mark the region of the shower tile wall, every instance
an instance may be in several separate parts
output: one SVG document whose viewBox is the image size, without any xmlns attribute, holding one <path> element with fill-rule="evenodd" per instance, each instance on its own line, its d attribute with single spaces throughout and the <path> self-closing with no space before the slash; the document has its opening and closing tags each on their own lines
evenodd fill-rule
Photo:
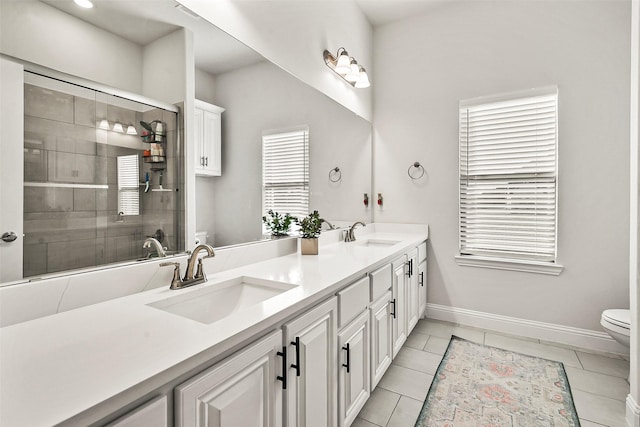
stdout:
<svg viewBox="0 0 640 427">
<path fill-rule="evenodd" d="M 175 117 L 172 113 L 155 110 L 143 113 L 98 101 L 26 84 L 25 89 L 25 130 L 24 153 L 25 168 L 24 209 L 24 277 L 144 257 L 147 253 L 141 248 L 144 239 L 162 228 L 167 234 L 166 246 L 176 249 L 175 223 L 176 209 L 175 192 L 140 192 L 140 216 L 125 216 L 124 222 L 116 222 L 118 205 L 117 156 L 135 154 L 140 158 L 141 183 L 150 167 L 142 162 L 140 137 L 98 129 L 97 125 L 103 117 L 113 123 L 135 124 L 139 135 L 142 130 L 137 124 L 140 120 L 151 121 L 154 115 L 175 127 Z M 165 173 L 164 188 L 176 188 L 176 172 L 172 162 L 168 161 L 169 168 Z M 109 188 L 82 188 L 83 185 L 104 186 Z M 158 176 L 158 172 L 149 172 L 152 179 Z M 167 151 L 176 145 L 167 143 Z M 175 141 L 175 135 L 171 135 L 170 141 Z"/>
</svg>

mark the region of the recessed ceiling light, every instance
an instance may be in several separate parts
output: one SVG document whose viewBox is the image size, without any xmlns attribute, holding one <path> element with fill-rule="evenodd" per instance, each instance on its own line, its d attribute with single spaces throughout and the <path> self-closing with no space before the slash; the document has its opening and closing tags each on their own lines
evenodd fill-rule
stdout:
<svg viewBox="0 0 640 427">
<path fill-rule="evenodd" d="M 93 8 L 93 3 L 89 0 L 74 0 L 75 3 L 79 6 L 85 8 Z"/>
</svg>

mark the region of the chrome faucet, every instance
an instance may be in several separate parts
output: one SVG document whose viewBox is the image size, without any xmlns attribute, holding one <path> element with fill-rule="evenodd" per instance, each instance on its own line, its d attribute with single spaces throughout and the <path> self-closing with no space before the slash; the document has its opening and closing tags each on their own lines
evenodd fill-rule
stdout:
<svg viewBox="0 0 640 427">
<path fill-rule="evenodd" d="M 357 220 L 350 228 L 346 233 L 344 241 L 347 242 L 352 242 L 356 240 L 356 238 L 354 234 L 354 230 L 356 229 L 357 225 L 361 225 L 366 228 L 366 224 L 362 222 L 358 221 Z"/>
<path fill-rule="evenodd" d="M 321 218 L 320 220 L 322 225 L 322 223 L 326 223 L 329 226 L 329 230 L 335 230 L 336 228 L 333 224 L 326 220 Z"/>
<path fill-rule="evenodd" d="M 152 237 L 148 237 L 144 242 L 143 245 L 143 249 L 152 248 L 153 246 L 158 257 L 165 257 L 167 256 L 165 250 L 162 246 L 160 242 L 156 239 Z"/>
<path fill-rule="evenodd" d="M 179 289 L 202 283 L 206 281 L 206 276 L 203 269 L 203 264 L 202 260 L 205 258 L 215 257 L 214 248 L 207 244 L 201 244 L 196 246 L 187 262 L 187 267 L 184 278 L 180 278 L 180 264 L 176 262 L 168 262 L 159 264 L 161 267 L 168 266 L 174 266 L 174 273 L 170 287 L 170 289 Z M 207 255 L 201 258 L 198 258 L 198 253 L 203 250 L 207 251 Z M 198 264 L 195 277 L 193 273 L 196 260 L 197 260 Z"/>
</svg>

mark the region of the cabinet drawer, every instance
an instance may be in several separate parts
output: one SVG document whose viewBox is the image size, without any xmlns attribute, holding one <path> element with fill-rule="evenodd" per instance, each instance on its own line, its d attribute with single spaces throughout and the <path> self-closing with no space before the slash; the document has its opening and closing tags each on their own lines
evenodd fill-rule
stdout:
<svg viewBox="0 0 640 427">
<path fill-rule="evenodd" d="M 349 323 L 353 319 L 367 308 L 369 301 L 370 292 L 369 287 L 369 277 L 367 276 L 359 280 L 338 293 L 339 328 L 341 328 Z"/>
<path fill-rule="evenodd" d="M 371 273 L 370 274 L 370 301 L 375 301 L 382 295 L 391 288 L 392 278 L 392 271 L 391 264 L 388 264 L 383 267 Z"/>
<path fill-rule="evenodd" d="M 427 256 L 427 246 L 426 242 L 422 243 L 418 246 L 418 264 L 419 264 L 426 260 Z"/>
</svg>

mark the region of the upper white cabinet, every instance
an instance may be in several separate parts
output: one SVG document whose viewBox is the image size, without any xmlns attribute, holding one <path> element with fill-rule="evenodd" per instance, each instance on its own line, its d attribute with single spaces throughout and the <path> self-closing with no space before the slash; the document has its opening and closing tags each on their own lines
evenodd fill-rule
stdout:
<svg viewBox="0 0 640 427">
<path fill-rule="evenodd" d="M 196 175 L 205 176 L 221 176 L 221 116 L 225 109 L 199 100 L 195 100 L 194 121 L 194 128 L 195 132 L 194 136 L 195 168 Z"/>
<path fill-rule="evenodd" d="M 335 427 L 337 423 L 337 338 L 337 304 L 335 297 L 307 312 L 284 326 L 285 343 L 287 344 L 289 365 L 285 404 L 286 420 L 285 427 Z M 254 425 L 241 423 L 236 425 Z"/>
<path fill-rule="evenodd" d="M 283 387 L 282 344 L 282 331 L 277 331 L 242 350 L 175 388 L 176 426 L 229 427 L 247 426 L 264 427 L 282 426 L 282 391 Z"/>
</svg>

